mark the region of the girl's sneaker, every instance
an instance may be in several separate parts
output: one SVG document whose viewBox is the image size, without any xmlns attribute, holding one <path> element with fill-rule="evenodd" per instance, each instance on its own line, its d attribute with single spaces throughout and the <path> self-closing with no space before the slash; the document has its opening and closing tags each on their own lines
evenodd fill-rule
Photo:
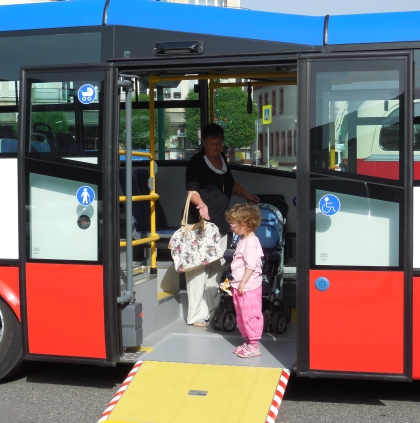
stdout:
<svg viewBox="0 0 420 423">
<path fill-rule="evenodd" d="M 244 346 L 237 352 L 237 356 L 243 358 L 249 358 L 256 357 L 261 355 L 261 352 L 258 344 L 254 344 L 254 345 L 249 344 Z"/>
<path fill-rule="evenodd" d="M 239 353 L 237 352 L 247 346 L 247 343 L 245 343 L 239 346 L 234 348 L 233 353 L 235 354 Z"/>
</svg>

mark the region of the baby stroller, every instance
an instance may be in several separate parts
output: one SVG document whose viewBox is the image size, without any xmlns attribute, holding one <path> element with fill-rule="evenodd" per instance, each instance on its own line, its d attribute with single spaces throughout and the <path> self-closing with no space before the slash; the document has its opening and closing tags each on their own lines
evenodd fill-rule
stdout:
<svg viewBox="0 0 420 423">
<path fill-rule="evenodd" d="M 268 332 L 272 331 L 279 334 L 284 333 L 291 318 L 291 306 L 282 300 L 282 293 L 284 262 L 285 228 L 288 208 L 283 196 L 277 195 L 259 195 L 261 203 L 257 204 L 260 209 L 261 219 L 260 225 L 255 232 L 259 239 L 264 253 L 262 268 L 262 275 L 263 279 L 262 290 L 262 308 L 264 319 L 264 331 Z"/>
<path fill-rule="evenodd" d="M 262 266 L 262 275 L 263 279 L 262 290 L 262 308 L 264 319 L 264 332 L 273 331 L 280 334 L 284 332 L 291 317 L 291 306 L 282 301 L 282 278 L 284 262 L 285 225 L 288 208 L 282 195 L 259 195 L 260 201 L 257 205 L 260 209 L 261 219 L 260 225 L 255 232 L 260 241 L 264 255 Z M 231 247 L 225 251 L 226 269 L 222 277 L 222 282 L 219 289 L 221 300 L 218 308 L 211 313 L 210 324 L 213 329 L 229 332 L 236 327 L 236 318 L 232 298 L 226 281 L 232 279 L 230 267 L 235 249 L 240 237 L 234 236 Z"/>
<path fill-rule="evenodd" d="M 220 300 L 219 307 L 210 314 L 210 320 L 209 318 L 210 326 L 215 330 L 220 330 L 226 332 L 230 332 L 234 330 L 236 326 L 236 317 L 232 294 L 231 293 L 228 287 L 228 281 L 232 280 L 231 265 L 236 246 L 241 237 L 239 236 L 234 236 L 231 246 L 224 253 L 224 258 L 226 262 L 226 270 L 223 272 L 220 287 L 219 286 Z"/>
</svg>

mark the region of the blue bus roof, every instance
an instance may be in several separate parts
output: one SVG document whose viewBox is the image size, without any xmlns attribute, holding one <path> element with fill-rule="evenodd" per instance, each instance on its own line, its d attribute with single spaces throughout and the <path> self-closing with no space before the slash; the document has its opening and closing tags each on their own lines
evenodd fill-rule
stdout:
<svg viewBox="0 0 420 423">
<path fill-rule="evenodd" d="M 0 6 L 1 16 L 0 31 L 11 31 L 92 26 L 101 27 L 105 16 L 106 25 L 114 25 L 231 37 L 266 41 L 318 46 L 323 44 L 324 26 L 324 16 L 292 15 L 248 10 L 206 6 L 201 6 L 146 0 L 111 0 L 105 12 L 105 0 L 71 0 L 63 1 L 9 5 Z M 407 42 L 420 40 L 420 11 L 330 16 L 328 24 L 328 45 L 390 42 Z"/>
</svg>

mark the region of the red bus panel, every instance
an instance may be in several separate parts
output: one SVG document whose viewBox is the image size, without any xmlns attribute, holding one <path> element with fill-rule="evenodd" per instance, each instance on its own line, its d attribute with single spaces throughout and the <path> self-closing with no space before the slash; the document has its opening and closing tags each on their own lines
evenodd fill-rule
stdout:
<svg viewBox="0 0 420 423">
<path fill-rule="evenodd" d="M 309 315 L 310 369 L 315 370 L 402 374 L 404 361 L 404 272 L 395 272 L 312 270 L 310 274 L 310 306 Z M 317 290 L 314 283 L 319 276 L 329 279 L 330 287 L 324 291 Z"/>
<path fill-rule="evenodd" d="M 0 268 L 0 295 L 8 304 L 16 315 L 20 322 L 20 309 L 19 286 L 19 271 L 18 267 L 13 267 L 5 266 Z"/>
<path fill-rule="evenodd" d="M 82 357 L 106 359 L 105 338 L 103 276 L 103 266 L 94 265 L 52 264 L 26 263 L 26 288 L 29 352 L 35 354 Z"/>
<path fill-rule="evenodd" d="M 395 180 L 399 179 L 399 161 L 367 161 L 364 159 L 357 159 L 357 174 L 378 177 Z M 420 162 L 415 161 L 413 169 L 414 175 L 414 180 L 420 180 Z"/>
</svg>

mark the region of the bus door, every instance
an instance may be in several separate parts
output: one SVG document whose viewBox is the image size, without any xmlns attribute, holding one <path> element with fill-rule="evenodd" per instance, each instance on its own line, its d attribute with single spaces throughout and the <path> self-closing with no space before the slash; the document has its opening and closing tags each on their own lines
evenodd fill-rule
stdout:
<svg viewBox="0 0 420 423">
<path fill-rule="evenodd" d="M 299 325 L 298 348 L 298 371 L 300 375 L 324 377 L 355 377 L 411 380 L 411 319 L 412 253 L 412 104 L 412 52 L 394 52 L 388 53 L 302 55 L 299 59 L 299 151 L 297 167 L 298 191 L 298 250 L 297 266 Z M 371 147 L 376 128 L 384 123 L 384 111 L 398 105 L 399 118 L 395 120 L 392 131 L 398 135 L 397 176 L 393 172 L 380 177 L 360 169 L 357 158 Z"/>
<path fill-rule="evenodd" d="M 118 355 L 118 333 L 117 304 L 119 273 L 118 268 L 119 241 L 116 230 L 118 197 L 117 184 L 118 158 L 118 131 L 112 105 L 116 104 L 117 90 L 108 89 L 117 78 L 112 67 L 102 66 L 67 67 L 27 68 L 21 71 L 21 103 L 19 107 L 19 178 L 20 284 L 24 355 L 29 359 L 115 363 Z"/>
</svg>

